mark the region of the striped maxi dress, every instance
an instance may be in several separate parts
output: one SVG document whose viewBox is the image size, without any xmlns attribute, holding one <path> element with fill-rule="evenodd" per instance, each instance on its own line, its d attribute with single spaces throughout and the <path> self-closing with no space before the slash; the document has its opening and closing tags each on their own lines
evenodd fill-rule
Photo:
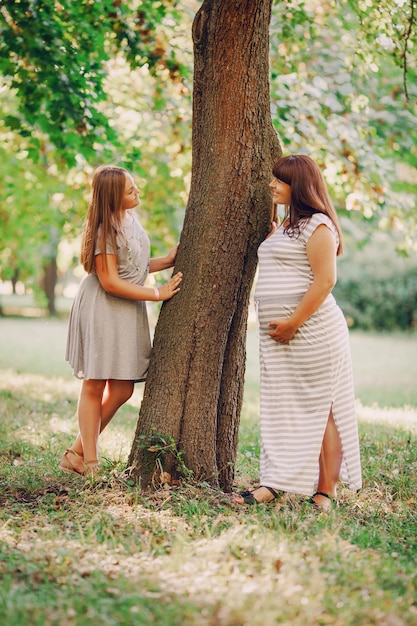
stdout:
<svg viewBox="0 0 417 626">
<path fill-rule="evenodd" d="M 280 490 L 303 494 L 311 494 L 318 479 L 318 462 L 324 433 L 331 408 L 342 445 L 343 455 L 341 478 L 355 492 L 361 488 L 361 468 L 349 339 L 346 321 L 332 294 L 300 328 L 288 345 L 279 344 L 270 337 L 268 323 L 276 319 L 289 317 L 312 282 L 313 277 L 306 250 L 308 240 L 318 226 L 324 224 L 338 237 L 337 231 L 332 221 L 325 214 L 315 213 L 301 228 L 301 232 L 295 236 L 287 235 L 281 225 L 258 249 L 259 273 L 254 296 L 259 328 L 261 390 L 260 415 L 261 452 L 260 473 L 260 484 Z"/>
</svg>

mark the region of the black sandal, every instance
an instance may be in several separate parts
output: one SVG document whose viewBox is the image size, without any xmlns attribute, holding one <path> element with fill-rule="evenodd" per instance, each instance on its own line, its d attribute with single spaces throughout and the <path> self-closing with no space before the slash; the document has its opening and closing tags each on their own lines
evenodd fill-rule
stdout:
<svg viewBox="0 0 417 626">
<path fill-rule="evenodd" d="M 316 491 L 311 497 L 306 500 L 307 503 L 311 505 L 317 510 L 322 511 L 326 510 L 326 509 L 318 504 L 314 499 L 317 495 L 322 496 L 330 500 L 331 506 L 338 506 L 338 501 L 334 498 L 328 494 L 320 491 Z"/>
<path fill-rule="evenodd" d="M 272 502 L 281 496 L 283 492 L 278 492 L 271 487 L 265 486 L 260 485 L 260 486 L 256 488 L 252 491 L 247 491 L 249 490 L 244 491 L 239 494 L 244 500 L 244 504 L 248 505 L 263 504 L 263 503 L 268 504 Z M 260 502 L 254 497 L 253 492 L 262 487 L 266 488 L 273 495 L 273 499 L 264 502 Z"/>
</svg>

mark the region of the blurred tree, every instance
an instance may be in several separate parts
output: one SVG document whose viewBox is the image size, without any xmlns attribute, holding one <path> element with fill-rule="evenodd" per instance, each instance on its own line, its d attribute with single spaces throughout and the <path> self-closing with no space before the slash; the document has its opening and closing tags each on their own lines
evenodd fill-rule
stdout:
<svg viewBox="0 0 417 626">
<path fill-rule="evenodd" d="M 3 141 L 0 150 L 0 276 L 2 280 L 21 281 L 29 290 L 33 290 L 41 304 L 47 307 L 52 315 L 55 311 L 53 287 L 55 282 L 54 273 L 50 273 L 54 266 L 60 240 L 77 211 L 80 193 L 73 192 L 71 199 L 66 195 L 67 182 L 64 178 L 60 179 L 52 167 L 47 168 L 29 161 L 24 139 L 16 138 L 12 133 L 1 133 Z M 42 286 L 41 277 L 49 278 Z M 9 149 L 13 145 L 14 153 Z"/>
<path fill-rule="evenodd" d="M 363 44 L 364 40 L 368 45 L 368 56 L 370 51 L 378 54 L 378 50 L 384 50 L 384 58 L 390 54 L 395 62 L 402 70 L 402 85 L 406 99 L 409 100 L 416 97 L 417 71 L 415 48 L 417 44 L 417 0 L 339 0 L 341 6 L 346 5 L 352 9 L 353 14 L 359 21 L 359 27 L 355 29 L 360 38 L 357 42 Z"/>
<path fill-rule="evenodd" d="M 375 231 L 366 246 L 358 248 L 351 245 L 340 260 L 338 272 L 338 280 L 334 290 L 334 294 L 351 327 L 367 330 L 377 330 L 389 332 L 396 330 L 408 331 L 417 329 L 417 258 L 412 255 L 406 256 L 396 253 L 396 247 L 399 234 Z"/>
</svg>

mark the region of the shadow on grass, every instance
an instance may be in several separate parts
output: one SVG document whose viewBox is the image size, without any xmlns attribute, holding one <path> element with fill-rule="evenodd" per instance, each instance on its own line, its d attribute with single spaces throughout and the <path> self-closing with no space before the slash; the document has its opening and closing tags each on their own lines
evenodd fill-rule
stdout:
<svg viewBox="0 0 417 626">
<path fill-rule="evenodd" d="M 329 515 L 316 513 L 297 496 L 288 495 L 272 505 L 247 508 L 234 504 L 230 496 L 212 489 L 206 483 L 188 483 L 177 489 L 164 484 L 155 492 L 145 493 L 127 481 L 124 471 L 137 417 L 137 406 L 126 406 L 112 423 L 107 440 L 103 433 L 102 452 L 109 460 L 101 478 L 90 482 L 58 472 L 56 463 L 76 432 L 75 409 L 80 381 L 5 372 L 0 383 L 0 541 L 0 574 L 4 583 L 0 590 L 0 622 L 10 624 L 75 626 L 87 624 L 180 624 L 184 626 L 257 626 L 285 623 L 295 626 L 364 626 L 390 624 L 411 626 L 416 623 L 416 550 L 415 533 L 417 480 L 416 412 L 359 409 L 364 488 L 357 496 L 341 488 L 339 509 Z M 244 407 L 236 471 L 236 490 L 256 484 L 259 471 L 259 432 L 257 410 L 257 385 L 249 385 Z"/>
</svg>

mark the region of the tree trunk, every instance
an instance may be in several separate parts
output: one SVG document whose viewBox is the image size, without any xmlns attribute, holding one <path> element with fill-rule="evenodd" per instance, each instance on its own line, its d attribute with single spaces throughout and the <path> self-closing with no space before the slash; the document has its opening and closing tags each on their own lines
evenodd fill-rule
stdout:
<svg viewBox="0 0 417 626">
<path fill-rule="evenodd" d="M 57 281 L 58 274 L 57 273 L 57 262 L 56 258 L 57 257 L 46 259 L 43 267 L 44 273 L 42 281 L 42 289 L 43 289 L 47 299 L 48 312 L 50 316 L 56 315 L 55 298 L 55 289 Z"/>
<path fill-rule="evenodd" d="M 173 443 L 186 467 L 193 471 L 194 478 L 230 490 L 233 481 L 240 413 L 242 402 L 246 352 L 245 348 L 248 302 L 256 266 L 258 245 L 268 232 L 271 219 L 271 196 L 268 188 L 272 163 L 280 154 L 279 142 L 271 122 L 269 90 L 269 26 L 272 0 L 205 0 L 195 18 L 193 28 L 195 64 L 193 104 L 193 156 L 191 188 L 175 270 L 184 272 L 181 292 L 162 306 L 155 333 L 153 351 L 136 432 L 129 460 L 132 476 L 146 487 L 164 471 L 174 478 L 178 472 L 178 454 L 163 454 L 163 441 Z"/>
<path fill-rule="evenodd" d="M 15 269 L 13 275 L 11 279 L 12 289 L 12 293 L 15 294 L 16 294 L 16 289 L 17 283 L 19 279 L 19 270 L 17 269 Z"/>
</svg>

